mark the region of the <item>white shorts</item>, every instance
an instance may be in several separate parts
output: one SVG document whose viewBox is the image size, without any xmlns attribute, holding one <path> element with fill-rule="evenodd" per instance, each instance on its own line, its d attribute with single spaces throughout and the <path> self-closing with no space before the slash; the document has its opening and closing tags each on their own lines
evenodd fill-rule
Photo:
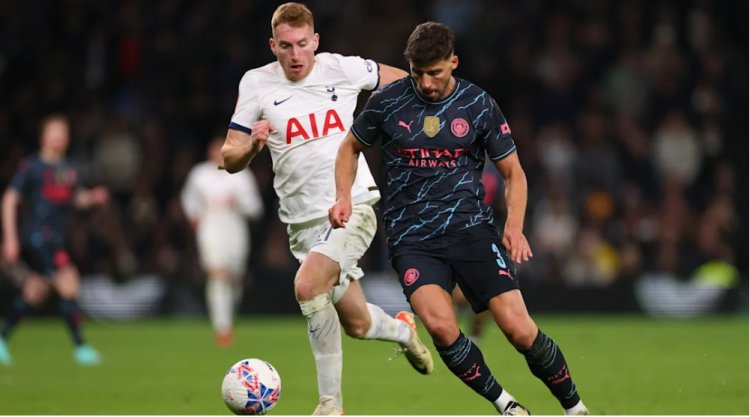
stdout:
<svg viewBox="0 0 750 417">
<path fill-rule="evenodd" d="M 338 263 L 341 271 L 337 285 L 332 288 L 331 297 L 334 304 L 342 297 L 348 286 L 350 281 L 360 279 L 364 274 L 357 264 L 369 247 L 377 228 L 377 220 L 373 208 L 367 204 L 358 204 L 353 207 L 353 212 L 345 228 L 333 229 L 327 218 L 301 224 L 292 224 L 287 227 L 291 251 L 301 264 L 309 252 L 314 252 L 322 254 Z"/>
<path fill-rule="evenodd" d="M 246 223 L 237 221 L 227 216 L 225 217 L 204 219 L 199 226 L 197 233 L 197 244 L 201 265 L 205 270 L 218 269 L 226 269 L 234 276 L 242 274 L 245 269 L 250 247 L 249 235 Z"/>
</svg>

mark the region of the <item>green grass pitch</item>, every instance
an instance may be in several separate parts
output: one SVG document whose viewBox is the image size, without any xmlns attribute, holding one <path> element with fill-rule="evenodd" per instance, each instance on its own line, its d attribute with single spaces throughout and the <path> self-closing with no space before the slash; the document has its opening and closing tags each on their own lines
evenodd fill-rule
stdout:
<svg viewBox="0 0 750 417">
<path fill-rule="evenodd" d="M 316 381 L 303 318 L 299 317 L 243 317 L 238 324 L 236 345 L 229 349 L 216 348 L 207 320 L 153 320 L 123 323 L 86 323 L 87 340 L 101 351 L 105 363 L 92 369 L 75 366 L 66 330 L 61 320 L 33 318 L 22 323 L 9 343 L 15 362 L 12 368 L 0 368 L 0 414 L 229 414 L 220 397 L 220 383 L 228 366 L 245 357 L 257 357 L 270 361 L 281 373 L 283 387 L 281 399 L 271 415 L 310 415 L 317 401 Z M 643 415 L 662 414 L 748 414 L 748 319 L 741 316 L 708 318 L 695 320 L 660 320 L 634 316 L 592 316 L 538 315 L 535 319 L 544 331 L 555 338 L 565 353 L 581 395 L 593 414 Z M 389 362 L 393 345 L 384 342 L 355 340 L 344 337 L 344 393 L 346 414 L 427 415 L 495 414 L 494 408 L 454 377 L 434 353 L 437 367 L 432 375 L 422 376 L 413 371 L 402 356 Z M 487 362 L 501 383 L 535 414 L 562 414 L 562 410 L 540 381 L 530 375 L 522 356 L 513 350 L 494 326 L 488 326 L 481 345 Z"/>
</svg>

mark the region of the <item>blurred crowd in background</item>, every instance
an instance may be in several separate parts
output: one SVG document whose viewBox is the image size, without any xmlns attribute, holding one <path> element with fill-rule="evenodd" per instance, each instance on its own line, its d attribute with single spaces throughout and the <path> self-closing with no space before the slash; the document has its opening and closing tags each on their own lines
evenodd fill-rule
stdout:
<svg viewBox="0 0 750 417">
<path fill-rule="evenodd" d="M 748 246 L 747 2 L 740 1 L 665 1 L 605 0 L 523 1 L 413 0 L 315 0 L 306 2 L 315 15 L 321 50 L 356 55 L 404 68 L 403 47 L 414 26 L 426 20 L 442 21 L 455 29 L 460 63 L 455 75 L 474 82 L 495 97 L 509 121 L 529 183 L 526 232 L 535 254 L 535 260 L 520 270 L 526 286 L 606 287 L 650 273 L 688 280 L 708 262 L 733 266 L 742 281 L 747 282 Z M 139 274 L 156 274 L 170 286 L 201 285 L 204 276 L 198 265 L 192 233 L 179 204 L 179 192 L 192 165 L 205 159 L 205 146 L 212 137 L 224 135 L 235 104 L 238 82 L 245 71 L 274 60 L 268 46 L 271 14 L 279 2 L 236 0 L 203 1 L 169 0 L 32 0 L 0 3 L 0 184 L 6 187 L 20 159 L 37 148 L 39 119 L 51 112 L 65 112 L 71 119 L 73 137 L 69 155 L 88 185 L 105 184 L 114 197 L 106 209 L 76 214 L 71 225 L 70 252 L 83 274 L 105 274 L 122 283 Z M 277 217 L 270 158 L 266 151 L 250 165 L 264 197 L 266 218 L 251 225 L 253 247 L 249 268 L 254 280 L 292 280 L 297 266 L 288 249 L 286 230 Z M 391 272 L 381 232 L 363 262 L 365 270 Z M 501 226 L 505 207 L 500 177 L 489 175 L 487 181 Z M 379 153 L 367 152 L 376 180 L 380 180 Z"/>
</svg>

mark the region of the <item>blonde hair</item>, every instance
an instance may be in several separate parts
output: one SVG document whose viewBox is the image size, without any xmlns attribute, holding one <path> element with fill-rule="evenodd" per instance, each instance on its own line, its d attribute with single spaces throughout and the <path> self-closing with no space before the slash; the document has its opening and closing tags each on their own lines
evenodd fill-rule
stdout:
<svg viewBox="0 0 750 417">
<path fill-rule="evenodd" d="M 275 10 L 271 20 L 272 32 L 275 32 L 276 27 L 285 23 L 293 27 L 301 27 L 308 24 L 314 31 L 313 13 L 303 4 L 294 2 L 289 2 L 281 5 Z"/>
</svg>

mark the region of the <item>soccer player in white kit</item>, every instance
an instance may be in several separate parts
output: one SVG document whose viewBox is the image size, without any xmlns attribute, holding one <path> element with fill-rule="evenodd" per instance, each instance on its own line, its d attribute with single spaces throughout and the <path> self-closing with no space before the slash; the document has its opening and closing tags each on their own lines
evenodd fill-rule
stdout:
<svg viewBox="0 0 750 417">
<path fill-rule="evenodd" d="M 358 280 L 364 274 L 356 264 L 369 246 L 376 231 L 376 217 L 371 206 L 379 200 L 380 195 L 364 158 L 360 158 L 358 171 L 353 190 L 354 213 L 345 228 L 333 230 L 327 220 L 327 211 L 335 197 L 334 165 L 338 147 L 351 125 L 358 95 L 362 91 L 372 90 L 408 75 L 404 71 L 359 57 L 325 53 L 315 54 L 320 37 L 314 30 L 312 12 L 300 3 L 286 3 L 277 8 L 272 18 L 272 37 L 268 43 L 277 60 L 267 65 L 248 71 L 240 82 L 238 100 L 222 150 L 225 170 L 237 173 L 245 169 L 255 155 L 267 146 L 271 153 L 274 175 L 274 187 L 280 200 L 279 217 L 287 225 L 291 251 L 301 264 L 295 278 L 295 296 L 308 323 L 308 334 L 317 370 L 319 403 L 313 415 L 343 415 L 341 386 L 342 358 L 340 324 L 349 336 L 362 339 L 373 339 L 397 342 L 412 366 L 423 375 L 432 372 L 433 364 L 431 354 L 418 337 L 411 312 L 400 312 L 395 320 L 377 306 L 367 303 Z"/>
<path fill-rule="evenodd" d="M 244 171 L 238 175 L 232 175 L 216 168 L 224 163 L 221 153 L 224 138 L 219 136 L 211 140 L 207 149 L 207 160 L 198 164 L 191 169 L 181 193 L 182 208 L 196 233 L 196 241 L 201 264 L 208 276 L 206 284 L 206 301 L 210 320 L 216 335 L 217 344 L 222 347 L 229 347 L 233 342 L 233 323 L 234 315 L 242 296 L 242 285 L 246 268 L 246 263 L 250 248 L 250 239 L 247 220 L 259 219 L 263 213 L 262 198 L 259 193 L 255 179 L 250 171 Z"/>
</svg>

